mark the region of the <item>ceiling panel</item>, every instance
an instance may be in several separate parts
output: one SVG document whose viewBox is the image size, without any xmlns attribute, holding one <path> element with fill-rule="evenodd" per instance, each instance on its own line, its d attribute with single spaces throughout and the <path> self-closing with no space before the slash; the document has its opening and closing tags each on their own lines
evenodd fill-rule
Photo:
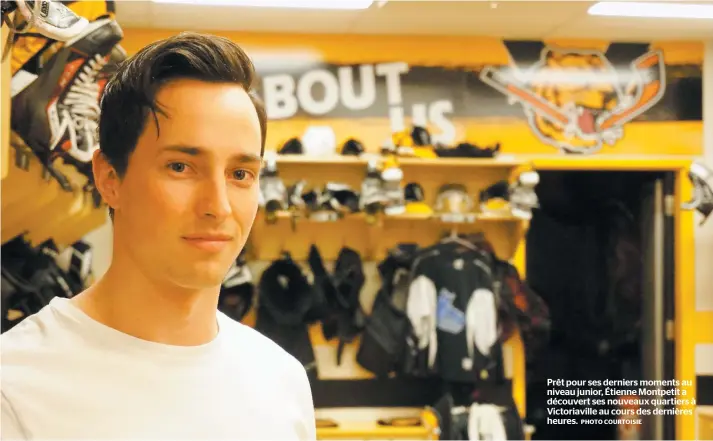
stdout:
<svg viewBox="0 0 713 441">
<path fill-rule="evenodd" d="M 269 8 L 249 8 L 237 7 L 156 3 L 144 1 L 117 2 L 117 18 L 124 27 L 150 27 L 167 29 L 229 31 L 235 30 L 246 31 L 302 32 L 343 32 L 358 15 L 360 11 L 284 10 Z"/>
<path fill-rule="evenodd" d="M 365 11 L 355 22 L 349 31 L 354 33 L 375 34 L 384 33 L 393 34 L 397 33 L 421 35 L 473 35 L 500 36 L 510 38 L 542 38 L 552 29 L 576 16 L 586 12 L 589 2 L 543 2 L 539 1 L 525 2 L 474 2 L 442 1 L 438 2 L 391 2 L 382 8 Z"/>
<path fill-rule="evenodd" d="M 551 38 L 588 38 L 594 35 L 610 35 L 620 40 L 644 41 L 651 40 L 696 40 L 713 39 L 713 21 L 707 20 L 661 19 L 635 19 L 593 16 L 586 15 L 574 22 L 568 23 L 552 32 Z"/>
<path fill-rule="evenodd" d="M 216 31 L 244 31 L 309 33 L 435 35 L 473 35 L 528 39 L 555 38 L 605 38 L 611 40 L 650 40 L 654 39 L 699 40 L 713 38 L 713 20 L 674 20 L 598 17 L 587 16 L 587 9 L 594 1 L 392 1 L 381 7 L 374 5 L 367 10 L 349 11 L 321 11 L 297 9 L 255 8 L 197 5 L 176 5 L 146 1 L 117 1 L 117 17 L 124 28 L 134 27 Z"/>
<path fill-rule="evenodd" d="M 150 22 L 153 3 L 148 1 L 128 1 L 116 4 L 117 18 L 122 27 L 153 27 L 159 24 Z"/>
</svg>

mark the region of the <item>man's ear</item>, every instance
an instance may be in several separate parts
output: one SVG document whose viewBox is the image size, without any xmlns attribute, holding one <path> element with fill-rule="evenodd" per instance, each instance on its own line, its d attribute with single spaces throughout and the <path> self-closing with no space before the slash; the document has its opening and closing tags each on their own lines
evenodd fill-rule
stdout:
<svg viewBox="0 0 713 441">
<path fill-rule="evenodd" d="M 119 200 L 120 180 L 118 175 L 101 150 L 97 149 L 93 154 L 92 167 L 95 185 L 102 198 L 109 206 L 115 210 L 119 208 Z"/>
</svg>

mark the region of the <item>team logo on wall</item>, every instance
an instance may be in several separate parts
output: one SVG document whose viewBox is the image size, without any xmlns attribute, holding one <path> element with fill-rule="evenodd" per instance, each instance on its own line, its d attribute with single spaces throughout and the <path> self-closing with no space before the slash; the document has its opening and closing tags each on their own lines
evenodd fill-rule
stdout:
<svg viewBox="0 0 713 441">
<path fill-rule="evenodd" d="M 481 71 L 480 78 L 484 83 L 505 95 L 510 103 L 521 105 L 533 132 L 542 142 L 560 149 L 566 153 L 596 153 L 605 145 L 613 146 L 623 138 L 626 124 L 638 117 L 655 105 L 664 95 L 666 82 L 664 58 L 661 51 L 649 51 L 647 46 L 617 44 L 611 54 L 602 52 L 548 47 L 541 44 L 538 52 L 523 55 L 523 46 L 505 42 L 512 59 L 510 66 L 496 67 L 487 67 Z"/>
</svg>

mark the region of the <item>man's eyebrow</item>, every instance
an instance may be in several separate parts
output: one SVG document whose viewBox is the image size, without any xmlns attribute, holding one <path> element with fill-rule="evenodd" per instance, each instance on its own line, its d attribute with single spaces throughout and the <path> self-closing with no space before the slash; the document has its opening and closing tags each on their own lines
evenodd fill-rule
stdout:
<svg viewBox="0 0 713 441">
<path fill-rule="evenodd" d="M 162 152 L 169 151 L 179 152 L 193 156 L 203 156 L 208 154 L 208 150 L 200 147 L 181 145 L 171 145 L 161 149 Z M 258 155 L 246 153 L 238 153 L 232 157 L 238 162 L 243 163 L 262 163 L 262 157 Z"/>
</svg>

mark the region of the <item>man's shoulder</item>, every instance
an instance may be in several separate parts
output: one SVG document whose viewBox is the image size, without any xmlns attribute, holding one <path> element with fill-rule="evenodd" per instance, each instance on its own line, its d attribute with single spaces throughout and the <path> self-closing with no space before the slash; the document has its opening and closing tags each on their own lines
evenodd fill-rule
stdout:
<svg viewBox="0 0 713 441">
<path fill-rule="evenodd" d="M 226 339 L 237 351 L 240 348 L 250 353 L 250 357 L 256 364 L 268 368 L 269 366 L 278 367 L 282 370 L 304 370 L 300 362 L 293 356 L 272 340 L 255 329 L 232 319 L 221 313 L 221 326 L 225 326 L 226 335 Z"/>
<path fill-rule="evenodd" d="M 28 355 L 36 354 L 44 349 L 50 349 L 54 344 L 53 340 L 57 339 L 59 330 L 57 324 L 54 319 L 50 306 L 46 306 L 36 313 L 27 317 L 11 329 L 3 333 L 0 337 L 0 352 L 2 353 L 3 365 L 11 364 L 19 358 Z"/>
<path fill-rule="evenodd" d="M 60 369 L 73 358 L 68 354 L 72 349 L 72 344 L 67 342 L 60 325 L 56 320 L 49 306 L 45 306 L 42 310 L 25 318 L 11 329 L 3 333 L 0 337 L 0 353 L 3 388 L 3 394 L 7 397 L 16 397 L 19 391 L 28 391 L 38 387 L 39 378 L 51 376 L 55 370 Z"/>
</svg>

